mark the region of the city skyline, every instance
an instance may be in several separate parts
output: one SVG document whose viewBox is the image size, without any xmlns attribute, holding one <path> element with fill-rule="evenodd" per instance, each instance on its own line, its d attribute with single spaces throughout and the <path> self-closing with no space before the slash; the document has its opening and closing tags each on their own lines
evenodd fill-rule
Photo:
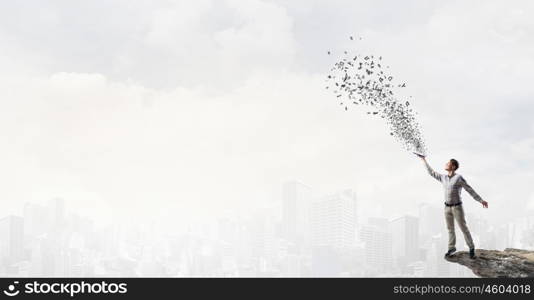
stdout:
<svg viewBox="0 0 534 300">
<path fill-rule="evenodd" d="M 426 203 L 421 206 L 418 214 L 387 217 L 375 216 L 359 217 L 357 192 L 351 189 L 341 189 L 334 193 L 314 194 L 313 188 L 297 180 L 283 182 L 276 205 L 268 209 L 256 211 L 253 215 L 236 215 L 217 218 L 215 225 L 206 223 L 193 224 L 185 230 L 175 232 L 161 224 L 151 223 L 130 227 L 119 223 L 102 226 L 87 217 L 80 216 L 70 211 L 64 198 L 51 198 L 45 205 L 26 202 L 19 217 L 11 215 L 0 218 L 0 276 L 69 276 L 78 277 L 105 276 L 248 277 L 385 277 L 389 276 L 410 277 L 475 277 L 467 268 L 450 263 L 442 258 L 446 247 L 446 228 L 441 216 L 443 212 L 439 206 Z M 488 228 L 486 221 L 471 213 L 468 220 L 477 248 L 485 249 L 526 248 L 534 246 L 534 241 L 530 238 L 534 233 L 534 218 L 526 218 Z M 466 248 L 463 240 L 459 238 L 457 248 Z"/>
</svg>

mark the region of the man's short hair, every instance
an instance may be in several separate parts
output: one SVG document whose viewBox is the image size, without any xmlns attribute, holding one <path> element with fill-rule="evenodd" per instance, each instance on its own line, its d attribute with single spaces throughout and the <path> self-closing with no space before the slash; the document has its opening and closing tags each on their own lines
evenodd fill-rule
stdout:
<svg viewBox="0 0 534 300">
<path fill-rule="evenodd" d="M 459 163 L 456 159 L 452 158 L 453 159 L 450 159 L 451 164 L 455 167 L 455 169 L 456 171 L 459 167 Z"/>
</svg>

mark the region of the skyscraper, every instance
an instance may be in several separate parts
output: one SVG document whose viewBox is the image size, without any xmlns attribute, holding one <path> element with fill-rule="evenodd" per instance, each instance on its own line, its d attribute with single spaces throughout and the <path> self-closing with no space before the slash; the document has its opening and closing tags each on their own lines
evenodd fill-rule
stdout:
<svg viewBox="0 0 534 300">
<path fill-rule="evenodd" d="M 379 226 L 377 222 L 378 218 L 374 218 L 373 224 L 366 224 L 361 227 L 359 234 L 360 239 L 365 245 L 365 264 L 371 276 L 376 275 L 383 271 L 391 269 L 391 265 L 393 261 L 392 256 L 392 235 L 387 226 Z M 387 218 L 383 220 L 387 222 Z"/>
<path fill-rule="evenodd" d="M 311 208 L 312 254 L 312 275 L 317 276 L 338 276 L 341 272 L 348 271 L 351 266 L 343 263 L 342 256 L 353 249 L 356 241 L 357 218 L 356 209 L 356 198 L 355 193 L 349 189 L 333 194 L 322 197 L 313 201 Z"/>
<path fill-rule="evenodd" d="M 348 189 L 331 195 L 325 196 L 317 200 L 312 202 L 311 216 L 312 242 L 312 246 L 322 246 L 327 245 L 337 249 L 343 249 L 354 245 L 356 238 L 357 223 L 356 200 L 356 195 L 352 190 Z"/>
<path fill-rule="evenodd" d="M 298 181 L 293 180 L 283 184 L 282 191 L 282 231 L 283 237 L 293 244 L 298 248 L 305 249 L 309 248 L 310 240 L 310 206 L 312 198 L 312 188 Z"/>
<path fill-rule="evenodd" d="M 391 220 L 389 225 L 390 225 L 392 236 L 392 246 L 394 258 L 398 266 L 402 268 L 410 263 L 420 259 L 419 254 L 419 220 L 417 217 L 406 215 Z"/>
<path fill-rule="evenodd" d="M 421 241 L 427 241 L 431 239 L 435 235 L 441 232 L 446 227 L 445 220 L 443 213 L 443 208 L 437 206 L 429 203 L 421 203 L 419 206 L 419 237 Z"/>
<path fill-rule="evenodd" d="M 451 272 L 452 264 L 447 261 L 443 258 L 444 254 L 447 249 L 447 240 L 448 238 L 446 234 L 440 233 L 432 236 L 427 253 L 426 259 L 427 267 L 426 272 L 426 276 L 433 277 L 449 277 Z"/>
<path fill-rule="evenodd" d="M 24 233 L 27 238 L 30 238 L 38 236 L 46 232 L 47 230 L 47 212 L 44 206 L 32 203 L 25 203 L 23 208 L 24 226 Z"/>
<path fill-rule="evenodd" d="M 19 216 L 12 216 L 12 215 L 0 219 L 0 261 L 5 262 L 11 263 L 19 261 L 23 258 L 23 218 Z"/>
<path fill-rule="evenodd" d="M 48 210 L 49 224 L 50 222 L 51 229 L 56 229 L 63 226 L 65 222 L 65 203 L 64 199 L 60 198 L 54 198 L 50 200 L 49 200 L 47 208 Z"/>
</svg>

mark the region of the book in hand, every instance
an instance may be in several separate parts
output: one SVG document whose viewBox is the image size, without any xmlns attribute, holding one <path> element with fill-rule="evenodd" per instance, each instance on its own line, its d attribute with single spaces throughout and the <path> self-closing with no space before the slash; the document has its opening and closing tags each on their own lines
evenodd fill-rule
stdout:
<svg viewBox="0 0 534 300">
<path fill-rule="evenodd" d="M 425 155 L 420 153 L 414 152 L 413 153 L 421 158 L 424 158 L 425 156 Z"/>
</svg>

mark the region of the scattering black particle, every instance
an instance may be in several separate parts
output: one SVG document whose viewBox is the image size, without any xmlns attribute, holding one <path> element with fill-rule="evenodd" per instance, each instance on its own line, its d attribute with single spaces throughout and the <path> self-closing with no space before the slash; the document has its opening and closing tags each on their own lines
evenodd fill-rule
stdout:
<svg viewBox="0 0 534 300">
<path fill-rule="evenodd" d="M 354 54 L 347 56 L 348 52 L 344 50 L 345 56 L 335 63 L 327 78 L 328 86 L 338 98 L 344 97 L 356 105 L 360 104 L 364 107 L 371 108 L 367 111 L 368 115 L 377 115 L 386 121 L 390 131 L 390 135 L 403 144 L 407 150 L 414 151 L 425 154 L 426 148 L 420 127 L 415 117 L 416 113 L 412 108 L 409 102 L 398 97 L 395 89 L 406 87 L 406 83 L 396 84 L 392 75 L 384 71 L 384 61 L 382 56 Z M 349 108 L 342 103 L 346 112 Z M 353 36 L 349 36 L 352 41 Z"/>
</svg>

